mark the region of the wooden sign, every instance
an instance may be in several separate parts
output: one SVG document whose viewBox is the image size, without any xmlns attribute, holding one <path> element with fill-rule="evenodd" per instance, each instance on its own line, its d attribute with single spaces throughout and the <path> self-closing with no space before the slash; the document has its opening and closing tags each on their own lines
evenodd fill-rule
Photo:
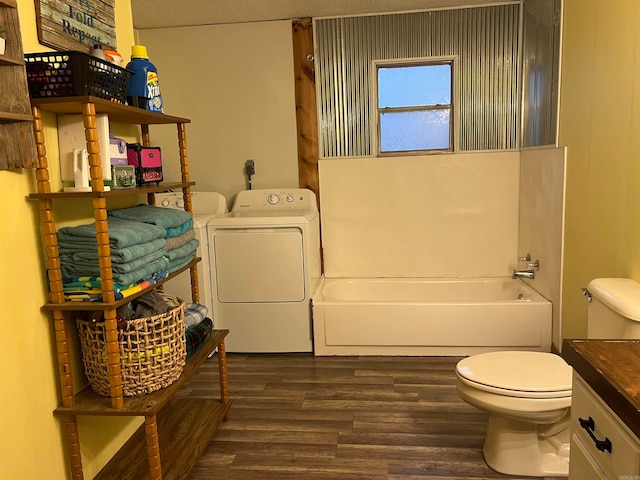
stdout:
<svg viewBox="0 0 640 480">
<path fill-rule="evenodd" d="M 116 50 L 117 46 L 116 42 L 114 0 L 35 0 L 36 6 L 36 17 L 39 42 L 60 51 L 68 50 L 90 52 L 95 44 L 100 44 L 106 49 Z"/>
</svg>

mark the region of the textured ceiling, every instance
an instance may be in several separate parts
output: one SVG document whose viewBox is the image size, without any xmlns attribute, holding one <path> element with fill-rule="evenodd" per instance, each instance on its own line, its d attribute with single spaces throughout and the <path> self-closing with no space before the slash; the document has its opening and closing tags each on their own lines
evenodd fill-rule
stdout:
<svg viewBox="0 0 640 480">
<path fill-rule="evenodd" d="M 313 17 L 350 15 L 405 11 L 499 3 L 510 3 L 514 0 L 131 0 L 134 27 L 138 29 L 251 22 Z"/>
</svg>

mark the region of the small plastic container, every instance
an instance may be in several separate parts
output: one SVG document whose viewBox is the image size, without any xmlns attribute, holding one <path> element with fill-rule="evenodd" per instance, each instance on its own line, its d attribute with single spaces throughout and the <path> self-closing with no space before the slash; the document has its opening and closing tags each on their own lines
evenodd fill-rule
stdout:
<svg viewBox="0 0 640 480">
<path fill-rule="evenodd" d="M 101 44 L 94 44 L 93 49 L 91 53 L 91 55 L 102 60 L 108 61 L 107 57 L 103 48 Z"/>
</svg>

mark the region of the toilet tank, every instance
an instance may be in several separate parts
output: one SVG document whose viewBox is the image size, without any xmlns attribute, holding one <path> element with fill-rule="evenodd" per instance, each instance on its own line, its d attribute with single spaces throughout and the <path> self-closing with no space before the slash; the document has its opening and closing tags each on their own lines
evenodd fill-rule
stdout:
<svg viewBox="0 0 640 480">
<path fill-rule="evenodd" d="M 628 278 L 597 278 L 588 283 L 587 289 L 591 298 L 588 308 L 588 339 L 640 339 L 640 283 Z"/>
</svg>

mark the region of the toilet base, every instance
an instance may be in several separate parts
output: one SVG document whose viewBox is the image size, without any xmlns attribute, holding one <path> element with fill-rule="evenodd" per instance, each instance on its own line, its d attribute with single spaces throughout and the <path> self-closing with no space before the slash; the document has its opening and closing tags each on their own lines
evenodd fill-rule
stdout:
<svg viewBox="0 0 640 480">
<path fill-rule="evenodd" d="M 568 421 L 553 425 L 535 424 L 521 421 L 501 416 L 490 415 L 483 449 L 485 460 L 488 466 L 497 472 L 510 475 L 533 476 L 543 477 L 548 476 L 567 477 L 569 468 L 569 453 L 570 431 Z"/>
</svg>

